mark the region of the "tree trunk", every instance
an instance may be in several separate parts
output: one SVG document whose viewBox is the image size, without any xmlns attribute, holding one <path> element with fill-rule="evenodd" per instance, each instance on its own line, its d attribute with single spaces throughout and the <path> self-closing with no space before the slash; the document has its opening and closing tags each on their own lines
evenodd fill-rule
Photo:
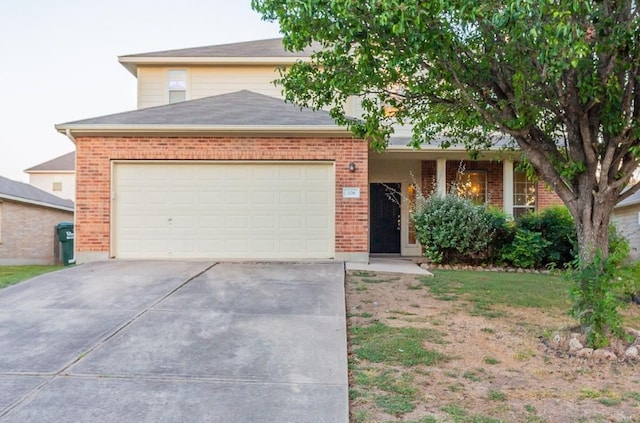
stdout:
<svg viewBox="0 0 640 423">
<path fill-rule="evenodd" d="M 582 266 L 592 263 L 597 254 L 600 254 L 603 259 L 609 256 L 609 232 L 610 216 L 615 205 L 615 199 L 599 199 L 589 193 L 582 197 L 589 196 L 586 200 L 583 198 L 569 205 L 569 209 L 575 220 L 578 245 L 578 257 Z"/>
</svg>

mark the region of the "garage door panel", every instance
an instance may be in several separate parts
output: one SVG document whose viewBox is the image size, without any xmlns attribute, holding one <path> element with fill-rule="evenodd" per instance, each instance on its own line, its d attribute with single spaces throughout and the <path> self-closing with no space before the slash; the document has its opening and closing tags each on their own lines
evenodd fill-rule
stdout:
<svg viewBox="0 0 640 423">
<path fill-rule="evenodd" d="M 214 162 L 202 163 L 148 162 L 144 163 L 115 163 L 114 168 L 114 240 L 113 253 L 116 257 L 131 258 L 200 258 L 209 257 L 232 258 L 328 258 L 334 255 L 335 173 L 332 163 L 295 162 L 279 163 L 246 163 Z"/>
</svg>

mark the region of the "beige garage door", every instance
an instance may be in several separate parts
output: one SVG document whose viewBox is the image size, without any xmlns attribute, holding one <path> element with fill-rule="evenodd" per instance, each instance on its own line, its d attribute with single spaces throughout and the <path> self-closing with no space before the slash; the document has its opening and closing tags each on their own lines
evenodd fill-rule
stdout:
<svg viewBox="0 0 640 423">
<path fill-rule="evenodd" d="M 335 181 L 333 164 L 325 162 L 201 162 L 197 163 L 155 162 L 117 162 L 113 167 L 112 255 L 118 258 L 229 258 L 274 259 L 329 258 L 334 257 Z"/>
</svg>

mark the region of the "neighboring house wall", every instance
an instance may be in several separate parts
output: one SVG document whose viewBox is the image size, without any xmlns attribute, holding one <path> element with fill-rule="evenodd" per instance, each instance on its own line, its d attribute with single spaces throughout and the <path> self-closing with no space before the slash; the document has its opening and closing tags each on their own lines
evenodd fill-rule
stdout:
<svg viewBox="0 0 640 423">
<path fill-rule="evenodd" d="M 45 264 L 54 264 L 56 260 L 55 254 L 57 241 L 55 233 L 55 225 L 63 221 L 74 221 L 73 212 L 69 212 L 50 208 L 5 200 L 1 200 L 0 205 L 0 265 Z"/>
<path fill-rule="evenodd" d="M 37 173 L 33 172 L 29 174 L 29 184 L 34 186 L 44 191 L 64 199 L 68 199 L 75 201 L 76 178 L 74 172 L 68 173 L 55 172 L 47 173 Z"/>
<path fill-rule="evenodd" d="M 127 138 L 77 137 L 77 174 L 78 188 L 76 196 L 76 254 L 87 261 L 107 257 L 110 252 L 110 227 L 111 159 L 160 160 L 302 160 L 335 161 L 335 214 L 335 253 L 368 253 L 368 201 L 367 143 L 363 140 L 347 138 L 235 138 L 213 137 L 183 138 L 179 137 L 167 138 Z M 361 198 L 343 198 L 343 187 L 360 187 Z M 350 162 L 355 162 L 358 171 L 352 174 L 348 169 Z"/>
<path fill-rule="evenodd" d="M 263 65 L 241 66 L 219 65 L 215 66 L 139 66 L 137 71 L 138 87 L 138 109 L 163 105 L 169 103 L 168 85 L 168 71 L 182 69 L 187 70 L 187 80 L 186 99 L 190 100 L 242 90 L 247 90 L 278 98 L 282 98 L 280 87 L 276 87 L 272 82 L 280 76 L 274 65 Z"/>
<path fill-rule="evenodd" d="M 611 216 L 611 220 L 616 226 L 619 232 L 629 240 L 631 250 L 630 251 L 630 260 L 640 260 L 640 204 L 636 204 L 628 206 L 615 208 L 613 216 Z"/>
</svg>

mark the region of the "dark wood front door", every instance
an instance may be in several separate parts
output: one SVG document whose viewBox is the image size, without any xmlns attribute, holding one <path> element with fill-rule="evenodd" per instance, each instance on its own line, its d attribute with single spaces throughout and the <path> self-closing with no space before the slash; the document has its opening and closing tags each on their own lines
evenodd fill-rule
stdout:
<svg viewBox="0 0 640 423">
<path fill-rule="evenodd" d="M 371 224 L 370 245 L 370 253 L 377 253 L 400 254 L 400 218 L 401 184 L 397 183 L 372 183 L 370 187 L 370 220 Z"/>
</svg>

